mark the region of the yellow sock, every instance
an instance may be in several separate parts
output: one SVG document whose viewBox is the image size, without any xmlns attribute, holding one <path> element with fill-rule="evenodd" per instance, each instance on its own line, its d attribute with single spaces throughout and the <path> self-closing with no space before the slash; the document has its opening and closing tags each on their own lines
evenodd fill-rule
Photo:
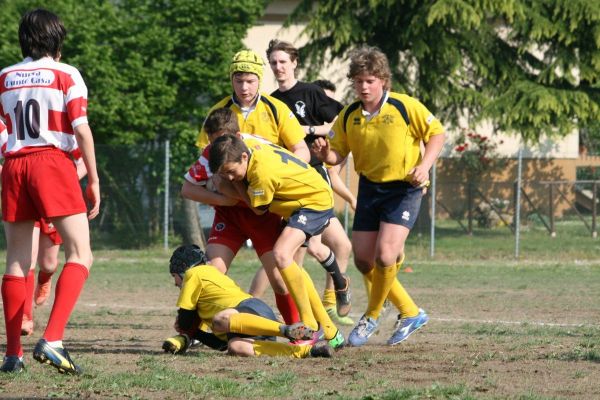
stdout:
<svg viewBox="0 0 600 400">
<path fill-rule="evenodd" d="M 312 280 L 306 271 L 302 270 L 305 282 L 306 289 L 309 299 L 313 315 L 323 329 L 325 339 L 329 340 L 334 338 L 338 330 L 327 313 L 320 298 Z"/>
<path fill-rule="evenodd" d="M 254 352 L 256 356 L 266 355 L 269 356 L 287 356 L 295 358 L 306 358 L 310 353 L 311 345 L 291 345 L 287 343 L 255 340 L 253 343 Z"/>
<path fill-rule="evenodd" d="M 336 307 L 336 303 L 335 290 L 333 289 L 326 289 L 324 290 L 323 299 L 323 304 L 326 309 L 329 308 Z"/>
<path fill-rule="evenodd" d="M 373 268 L 372 270 L 365 274 L 363 274 L 363 281 L 364 283 L 367 296 L 367 300 L 369 297 L 370 299 L 372 288 Z"/>
<path fill-rule="evenodd" d="M 280 270 L 282 276 L 289 291 L 297 306 L 300 318 L 303 323 L 312 329 L 317 329 L 317 321 L 312 311 L 307 288 L 305 284 L 305 280 L 302 275 L 303 271 L 294 261 L 290 265 L 285 268 Z"/>
<path fill-rule="evenodd" d="M 406 291 L 397 278 L 396 278 L 393 283 L 387 298 L 396 306 L 400 313 L 402 317 L 413 317 L 418 315 L 419 311 L 418 307 L 414 302 L 410 296 Z M 401 259 L 396 265 L 396 270 L 400 271 L 402 265 L 405 259 L 405 255 L 403 254 Z"/>
<path fill-rule="evenodd" d="M 235 314 L 231 314 L 229 318 L 229 326 L 230 332 L 250 335 L 255 336 L 282 336 L 279 328 L 281 324 L 277 322 L 257 315 L 246 313 L 237 313 Z"/>
<path fill-rule="evenodd" d="M 396 268 L 396 264 L 389 266 L 376 266 L 373 271 L 371 296 L 369 298 L 368 306 L 365 315 L 374 319 L 378 318 L 384 302 L 388 295 L 396 276 L 397 271 Z"/>
</svg>

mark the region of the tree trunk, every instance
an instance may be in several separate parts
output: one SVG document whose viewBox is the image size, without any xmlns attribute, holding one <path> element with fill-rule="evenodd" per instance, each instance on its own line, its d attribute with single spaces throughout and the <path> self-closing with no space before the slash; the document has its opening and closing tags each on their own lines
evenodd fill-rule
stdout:
<svg viewBox="0 0 600 400">
<path fill-rule="evenodd" d="M 197 203 L 187 199 L 183 199 L 183 203 L 182 206 L 185 219 L 182 228 L 183 244 L 198 244 L 202 249 L 206 249 L 206 242 L 201 228 L 200 217 L 198 211 Z"/>
</svg>

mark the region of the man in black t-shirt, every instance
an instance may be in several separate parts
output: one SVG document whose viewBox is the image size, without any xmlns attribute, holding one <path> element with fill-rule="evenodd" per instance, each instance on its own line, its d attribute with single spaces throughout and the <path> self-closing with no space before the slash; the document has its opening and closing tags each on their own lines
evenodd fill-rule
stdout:
<svg viewBox="0 0 600 400">
<path fill-rule="evenodd" d="M 299 120 L 307 135 L 305 139 L 310 150 L 313 141 L 319 136 L 328 136 L 331 125 L 343 107 L 340 103 L 326 95 L 323 89 L 315 84 L 298 81 L 295 76 L 295 71 L 298 64 L 298 50 L 290 43 L 276 40 L 272 40 L 267 51 L 268 60 L 279 86 L 271 95 L 287 104 Z M 347 315 L 350 309 L 349 288 L 349 279 L 343 275 L 346 271 L 351 248 L 351 244 L 341 224 L 337 218 L 332 218 L 329 223 L 337 228 L 323 235 L 322 242 L 328 247 L 325 254 L 316 254 L 310 246 L 308 252 L 315 257 L 327 271 L 327 281 L 323 299 L 324 305 L 332 319 L 339 324 L 350 324 L 351 319 Z M 331 185 L 327 168 L 318 158 L 311 154 L 311 166 L 317 170 L 327 182 Z M 305 252 L 299 252 L 295 258 L 299 261 L 303 259 Z"/>
</svg>

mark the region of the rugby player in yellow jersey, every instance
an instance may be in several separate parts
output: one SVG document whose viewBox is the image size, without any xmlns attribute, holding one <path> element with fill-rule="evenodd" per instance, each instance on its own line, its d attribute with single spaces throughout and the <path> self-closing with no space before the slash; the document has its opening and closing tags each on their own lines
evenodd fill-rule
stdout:
<svg viewBox="0 0 600 400">
<path fill-rule="evenodd" d="M 394 345 L 399 343 L 428 322 L 429 316 L 419 308 L 400 284 L 396 276 L 404 257 L 405 241 L 417 218 L 424 189 L 429 184 L 429 171 L 441 151 L 444 141 L 444 130 L 440 122 L 416 99 L 406 95 L 391 92 L 391 73 L 387 58 L 380 50 L 372 47 L 362 47 L 352 52 L 348 75 L 359 100 L 344 108 L 335 122 L 330 135 L 330 140 L 318 139 L 312 147 L 323 161 L 333 165 L 339 163 L 352 151 L 356 171 L 360 176 L 358 196 L 352 236 L 355 263 L 371 286 L 367 310 L 349 336 L 349 345 L 358 346 L 364 345 L 377 328 L 382 305 L 387 297 L 399 310 L 399 319 L 387 344 Z M 420 152 L 424 144 L 424 154 Z"/>
<path fill-rule="evenodd" d="M 310 165 L 282 147 L 254 139 L 242 140 L 239 136 L 227 134 L 216 139 L 211 145 L 209 161 L 209 168 L 223 178 L 233 183 L 241 198 L 259 215 L 268 211 L 281 216 L 286 220 L 286 225 L 274 246 L 273 251 L 277 267 L 298 307 L 301 321 L 314 330 L 320 324 L 326 338 L 334 348 L 341 347 L 344 339 L 331 320 L 324 307 L 310 277 L 294 260 L 293 255 L 307 241 L 320 241 L 320 236 L 325 230 L 330 229 L 329 222 L 333 214 L 333 195 L 330 187 Z"/>
<path fill-rule="evenodd" d="M 278 322 L 273 311 L 267 304 L 243 291 L 233 280 L 208 263 L 205 253 L 197 246 L 181 246 L 174 251 L 169 264 L 169 270 L 177 286 L 182 288 L 177 303 L 179 308 L 176 326 L 181 334 L 166 340 L 163 344 L 163 349 L 174 354 L 186 352 L 191 338 L 196 338 L 213 348 L 222 350 L 227 349 L 230 354 L 240 356 L 268 355 L 277 356 L 288 356 L 296 358 L 315 357 L 331 357 L 333 350 L 327 341 L 319 340 L 317 332 L 300 323 L 285 325 Z M 291 340 L 312 339 L 310 344 L 295 345 L 275 341 L 275 336 L 285 337 Z M 211 333 L 199 329 L 199 323 L 211 329 Z"/>
<path fill-rule="evenodd" d="M 260 84 L 263 74 L 264 62 L 258 54 L 250 50 L 242 50 L 234 55 L 229 71 L 231 81 L 234 93 L 224 98 L 212 107 L 209 112 L 222 107 L 229 108 L 234 112 L 238 119 L 240 131 L 260 136 L 271 142 L 286 148 L 301 159 L 306 161 L 310 160 L 310 152 L 304 140 L 305 132 L 295 116 L 285 103 L 269 95 L 259 92 Z M 207 133 L 203 126 L 197 139 L 196 145 L 201 149 L 207 146 L 209 141 Z"/>
</svg>

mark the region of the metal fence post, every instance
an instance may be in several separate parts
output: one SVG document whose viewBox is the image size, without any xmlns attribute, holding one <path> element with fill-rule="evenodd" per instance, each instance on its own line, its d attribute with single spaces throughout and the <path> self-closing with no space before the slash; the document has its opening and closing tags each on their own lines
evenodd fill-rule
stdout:
<svg viewBox="0 0 600 400">
<path fill-rule="evenodd" d="M 555 225 L 554 210 L 554 185 L 551 181 L 551 183 L 549 183 L 549 218 L 551 231 L 550 234 L 552 238 L 556 237 Z"/>
<path fill-rule="evenodd" d="M 430 257 L 434 259 L 435 251 L 435 227 L 436 205 L 436 163 L 434 163 L 432 167 L 431 178 L 431 190 L 430 194 L 431 214 L 430 242 Z"/>
<path fill-rule="evenodd" d="M 517 181 L 515 207 L 515 258 L 518 259 L 519 257 L 520 233 L 520 218 L 521 206 L 520 208 L 522 177 L 522 148 L 519 148 L 518 155 Z"/>
<path fill-rule="evenodd" d="M 595 238 L 597 237 L 597 224 L 596 226 L 597 218 L 597 208 L 596 204 L 597 200 L 597 181 L 594 181 L 592 185 L 592 237 Z"/>
<path fill-rule="evenodd" d="M 169 244 L 168 240 L 169 220 L 169 200 L 170 194 L 169 187 L 170 175 L 169 177 L 170 157 L 170 144 L 169 140 L 166 140 L 165 145 L 165 171 L 164 173 L 165 177 L 164 186 L 165 184 L 164 197 L 164 219 L 163 223 L 164 237 L 164 249 L 168 251 Z"/>
</svg>

